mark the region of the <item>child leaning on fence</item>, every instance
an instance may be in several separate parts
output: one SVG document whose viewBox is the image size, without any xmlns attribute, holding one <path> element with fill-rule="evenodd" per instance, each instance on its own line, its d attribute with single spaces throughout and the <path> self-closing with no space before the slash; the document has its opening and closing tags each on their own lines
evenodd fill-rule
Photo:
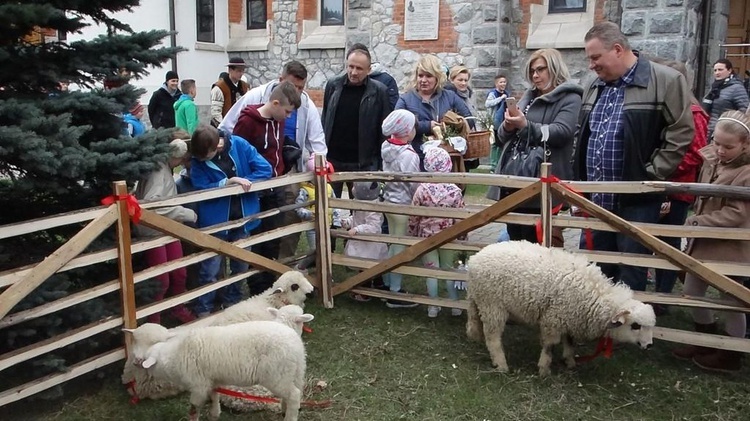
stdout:
<svg viewBox="0 0 750 421">
<path fill-rule="evenodd" d="M 382 130 L 384 135 L 390 137 L 381 145 L 381 155 L 383 162 L 383 171 L 390 172 L 420 172 L 420 159 L 412 145 L 416 132 L 416 117 L 412 112 L 402 109 L 391 112 L 382 123 Z M 398 205 L 410 205 L 418 183 L 393 181 L 385 183 L 383 198 L 386 203 Z M 399 236 L 405 236 L 407 231 L 407 216 L 388 212 L 386 216 L 390 235 Z M 385 276 L 392 292 L 406 292 L 401 289 L 402 275 L 393 271 Z M 392 299 L 386 300 L 386 306 L 390 308 L 415 308 L 418 304 Z M 400 244 L 390 244 L 388 256 L 391 257 L 403 251 L 406 247 Z"/>
<path fill-rule="evenodd" d="M 380 234 L 384 218 L 382 213 L 362 210 L 353 210 L 350 216 L 341 219 L 342 228 L 348 230 L 348 235 L 369 234 Z M 351 257 L 369 259 L 377 261 L 385 260 L 388 256 L 388 248 L 385 243 L 355 240 L 351 239 L 346 242 L 344 255 Z M 364 201 L 379 202 L 380 186 L 378 182 L 355 182 L 353 188 L 354 199 Z M 373 280 L 371 287 L 376 289 L 387 290 L 387 286 L 382 277 Z M 357 301 L 366 302 L 371 298 L 356 293 L 350 296 Z"/>
<path fill-rule="evenodd" d="M 416 189 L 411 205 L 436 208 L 465 208 L 464 202 L 461 190 L 455 183 L 423 183 Z M 451 218 L 424 216 L 409 216 L 408 229 L 409 234 L 416 237 L 425 238 L 433 236 L 454 225 L 455 220 Z M 424 166 L 426 172 L 451 172 L 452 164 L 450 156 L 443 148 L 433 147 L 425 151 Z M 446 249 L 431 250 L 421 258 L 425 268 L 438 269 L 452 269 L 454 265 L 455 251 Z M 438 297 L 438 283 L 436 278 L 427 278 L 428 295 L 433 298 Z M 454 281 L 446 281 L 447 290 L 450 300 L 458 300 L 458 292 L 454 287 Z M 428 306 L 428 317 L 436 317 L 441 308 L 437 306 Z M 462 312 L 460 308 L 453 308 L 451 312 L 453 316 L 460 316 Z"/>
<path fill-rule="evenodd" d="M 314 254 L 302 260 L 297 266 L 298 270 L 304 271 L 315 264 L 315 254 L 313 253 L 316 249 L 316 233 L 314 228 L 305 232 L 309 251 Z M 315 186 L 312 181 L 307 181 L 300 184 L 300 188 L 295 203 L 300 204 L 311 201 L 316 203 L 316 193 Z M 296 213 L 299 218 L 304 221 L 310 221 L 315 219 L 315 206 L 314 204 L 307 207 L 297 208 Z M 329 208 L 328 213 L 328 221 L 330 228 L 341 228 L 340 210 Z M 311 154 L 307 162 L 307 170 L 313 174 L 315 170 L 315 154 Z M 331 184 L 326 184 L 327 188 L 327 197 L 331 198 L 335 197 Z"/>
<path fill-rule="evenodd" d="M 697 181 L 719 185 L 750 187 L 750 118 L 740 111 L 727 111 L 718 119 L 713 134 L 713 142 L 699 151 L 705 160 Z M 695 214 L 686 219 L 685 224 L 689 226 L 735 228 L 746 229 L 750 228 L 750 201 L 739 199 L 699 196 L 695 205 Z M 750 259 L 750 241 L 731 240 L 707 238 L 693 238 L 688 241 L 686 253 L 699 260 L 719 260 L 725 262 L 747 263 Z M 739 371 L 741 367 L 742 353 L 738 352 L 694 346 L 673 349 L 673 356 L 682 359 L 691 360 L 701 368 L 717 371 Z M 696 331 L 703 333 L 718 333 L 714 315 L 710 310 L 702 308 L 694 308 L 692 312 Z M 727 335 L 740 338 L 744 337 L 746 332 L 746 323 L 745 314 L 738 312 L 725 312 L 725 324 L 724 329 Z M 706 294 L 708 286 L 704 281 L 691 274 L 686 274 L 683 294 L 701 298 Z M 741 285 L 747 278 L 732 277 Z M 725 299 L 736 300 L 724 293 Z"/>
<path fill-rule="evenodd" d="M 272 172 L 271 166 L 250 143 L 238 136 L 232 136 L 222 133 L 222 138 L 216 128 L 206 125 L 199 125 L 193 134 L 191 144 L 193 156 L 191 162 L 190 177 L 196 190 L 202 190 L 233 185 L 242 186 L 243 193 L 202 201 L 198 205 L 198 227 L 202 228 L 248 217 L 261 211 L 257 192 L 249 192 L 253 182 L 270 179 Z M 220 270 L 222 255 L 216 255 L 200 263 L 199 282 L 201 286 L 216 282 Z M 261 224 L 257 219 L 245 223 L 241 226 L 211 234 L 224 241 L 234 242 L 245 238 Z M 204 317 L 213 311 L 216 292 L 212 291 L 197 298 L 195 312 L 198 317 Z M 242 297 L 239 282 L 224 287 L 223 304 L 225 308 L 239 302 Z M 249 266 L 247 262 L 230 258 L 231 275 L 246 272 Z"/>
<path fill-rule="evenodd" d="M 173 169 L 184 163 L 189 157 L 188 147 L 186 141 L 190 139 L 187 133 L 179 129 L 172 133 L 174 138 L 171 142 L 167 160 L 159 163 L 157 169 L 139 180 L 136 187 L 135 195 L 138 200 L 152 201 L 168 199 L 178 194 L 173 174 Z M 179 295 L 186 291 L 187 270 L 184 266 L 154 277 L 160 283 L 154 298 L 155 302 L 162 300 L 168 291 L 173 295 Z M 144 251 L 147 266 L 152 267 L 182 258 L 183 254 L 181 242 L 178 240 Z M 196 213 L 191 209 L 181 206 L 172 206 L 153 209 L 156 213 L 179 222 L 188 223 L 195 223 L 197 219 Z M 188 323 L 196 318 L 182 303 L 172 308 L 171 315 L 182 323 Z M 141 225 L 136 225 L 136 234 L 141 237 L 147 237 L 160 236 L 159 232 Z M 161 323 L 161 313 L 154 313 L 147 318 L 150 323 Z"/>
</svg>

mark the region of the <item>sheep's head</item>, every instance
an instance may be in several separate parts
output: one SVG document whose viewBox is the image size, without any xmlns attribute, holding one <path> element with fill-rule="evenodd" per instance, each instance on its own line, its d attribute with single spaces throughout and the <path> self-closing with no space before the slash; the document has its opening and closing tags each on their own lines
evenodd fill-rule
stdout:
<svg viewBox="0 0 750 421">
<path fill-rule="evenodd" d="M 303 307 L 306 299 L 313 293 L 314 287 L 301 272 L 295 271 L 287 271 L 278 278 L 274 283 L 272 287 L 272 295 L 277 295 L 284 304 L 294 304 Z"/>
<path fill-rule="evenodd" d="M 299 305 L 285 305 L 279 309 L 271 307 L 266 310 L 276 319 L 274 321 L 284 324 L 292 328 L 300 335 L 302 334 L 304 323 L 312 321 L 315 317 L 310 314 L 304 314 L 303 310 Z"/>
<path fill-rule="evenodd" d="M 168 329 L 158 324 L 152 323 L 146 323 L 135 329 L 121 329 L 134 335 L 131 349 L 133 356 L 133 364 L 137 366 L 141 367 L 146 357 L 147 352 L 149 348 L 158 343 L 163 342 L 174 336 Z"/>
<path fill-rule="evenodd" d="M 610 322 L 608 328 L 608 333 L 614 341 L 626 343 L 631 343 L 638 344 L 643 350 L 651 347 L 653 343 L 653 328 L 656 322 L 656 318 L 652 306 L 636 300 L 630 300 L 627 306 L 620 311 Z"/>
</svg>

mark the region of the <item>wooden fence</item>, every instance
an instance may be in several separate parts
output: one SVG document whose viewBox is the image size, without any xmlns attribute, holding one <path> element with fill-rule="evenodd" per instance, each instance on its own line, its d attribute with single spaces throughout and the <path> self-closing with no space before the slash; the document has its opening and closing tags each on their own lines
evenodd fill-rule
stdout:
<svg viewBox="0 0 750 421">
<path fill-rule="evenodd" d="M 65 309 L 109 293 L 120 291 L 122 312 L 34 344 L 0 355 L 0 371 L 115 328 L 135 328 L 137 320 L 236 282 L 262 269 L 280 273 L 290 269 L 285 264 L 304 258 L 305 253 L 277 263 L 247 251 L 245 247 L 311 229 L 316 229 L 317 274 L 313 282 L 320 290 L 325 307 L 333 307 L 335 296 L 350 291 L 382 298 L 396 298 L 423 304 L 466 307 L 466 301 L 456 302 L 410 294 L 389 293 L 359 286 L 365 281 L 383 273 L 392 272 L 443 279 L 468 280 L 465 273 L 424 268 L 411 263 L 430 250 L 440 247 L 473 252 L 487 244 L 455 240 L 460 236 L 494 221 L 533 225 L 541 216 L 509 213 L 514 207 L 541 194 L 543 203 L 542 216 L 545 243 L 549 245 L 550 227 L 618 230 L 630 234 L 655 251 L 658 257 L 615 253 L 579 251 L 592 261 L 670 269 L 681 268 L 734 295 L 743 305 L 722 300 L 637 292 L 637 297 L 647 302 L 718 310 L 749 311 L 750 292 L 724 275 L 750 276 L 750 265 L 724 262 L 699 262 L 666 246 L 653 235 L 744 240 L 750 237 L 750 230 L 668 226 L 651 224 L 629 224 L 570 191 L 565 186 L 584 192 L 610 192 L 635 194 L 687 192 L 695 194 L 750 198 L 748 190 L 696 184 L 652 183 L 543 183 L 536 179 L 480 174 L 404 174 L 378 172 L 325 174 L 320 156 L 315 173 L 296 174 L 254 184 L 251 192 L 312 181 L 319 192 L 325 192 L 327 182 L 365 180 L 382 181 L 449 182 L 464 184 L 494 185 L 521 189 L 495 204 L 479 210 L 438 209 L 326 198 L 327 194 L 316 194 L 316 215 L 326 215 L 330 207 L 404 214 L 449 217 L 461 220 L 452 227 L 429 239 L 376 235 L 356 235 L 357 240 L 390 242 L 409 246 L 405 251 L 382 262 L 351 258 L 330 252 L 330 238 L 353 238 L 342 230 L 330 230 L 326 218 L 286 226 L 232 243 L 223 242 L 210 235 L 218 231 L 239 227 L 251 219 L 259 219 L 313 204 L 309 203 L 286 206 L 250 217 L 198 230 L 176 223 L 149 210 L 157 207 L 178 205 L 234 195 L 243 192 L 239 186 L 196 192 L 161 201 L 141 203 L 140 223 L 166 233 L 166 237 L 153 238 L 131 243 L 130 220 L 125 183 L 114 183 L 113 194 L 118 199 L 110 207 L 98 207 L 0 227 L 0 239 L 32 233 L 65 225 L 89 222 L 80 232 L 42 262 L 0 273 L 0 330 Z M 250 271 L 224 279 L 136 309 L 134 294 L 135 285 L 160 274 L 205 260 L 217 253 L 246 261 L 253 267 Z M 97 264 L 117 258 L 119 273 L 118 278 L 31 309 L 9 314 L 13 307 L 54 273 Z M 125 335 L 125 345 L 73 364 L 65 372 L 52 374 L 0 392 L 0 406 L 17 401 L 125 358 L 128 343 Z M 171 242 L 176 238 L 185 240 L 206 250 L 135 273 L 132 267 L 132 255 Z M 665 340 L 750 352 L 750 341 L 658 327 L 655 336 Z M 558 195 L 584 209 L 599 219 L 551 215 L 549 195 Z M 117 247 L 81 254 L 111 224 L 117 224 Z M 331 274 L 333 264 L 362 269 L 360 273 L 333 285 Z M 197 325 L 209 324 L 213 316 L 191 323 Z"/>
<path fill-rule="evenodd" d="M 552 227 L 617 231 L 631 236 L 654 252 L 654 256 L 635 254 L 578 250 L 592 262 L 624 264 L 649 268 L 683 270 L 704 280 L 711 285 L 735 297 L 738 301 L 647 292 L 634 292 L 636 298 L 649 303 L 688 307 L 698 307 L 721 311 L 750 312 L 750 290 L 726 276 L 750 276 L 750 264 L 714 261 L 699 261 L 659 240 L 656 236 L 687 238 L 713 238 L 731 240 L 749 240 L 750 230 L 744 229 L 662 225 L 658 224 L 630 223 L 584 198 L 578 193 L 659 194 L 689 193 L 696 195 L 730 197 L 750 200 L 750 190 L 740 187 L 687 183 L 657 182 L 559 182 L 548 179 L 549 164 L 544 164 L 542 177 L 549 182 L 529 178 L 476 174 L 406 174 L 377 172 L 367 173 L 337 173 L 330 177 L 332 182 L 375 181 L 446 182 L 466 185 L 473 184 L 502 186 L 521 189 L 515 193 L 482 210 L 432 208 L 332 199 L 324 207 L 373 211 L 406 215 L 449 217 L 460 220 L 454 226 L 426 239 L 380 235 L 356 235 L 357 240 L 396 243 L 409 246 L 405 251 L 383 261 L 356 259 L 336 254 L 332 256 L 332 264 L 361 269 L 359 273 L 334 285 L 325 276 L 322 280 L 324 288 L 330 288 L 332 297 L 348 291 L 379 298 L 390 298 L 428 305 L 467 308 L 467 303 L 413 294 L 386 292 L 360 286 L 366 281 L 388 272 L 441 279 L 468 281 L 467 273 L 420 267 L 419 257 L 439 247 L 470 252 L 479 250 L 488 244 L 455 240 L 461 236 L 494 221 L 534 226 L 541 219 L 544 245 L 550 245 Z M 655 337 L 663 340 L 746 352 L 750 352 L 750 340 L 658 327 L 654 331 Z M 594 217 L 552 215 L 550 198 L 553 195 L 577 206 Z M 517 214 L 509 213 L 513 208 L 541 194 L 541 215 Z M 341 229 L 330 232 L 333 238 L 354 238 Z M 320 247 L 328 247 L 324 233 Z M 323 304 L 333 307 L 333 300 Z"/>
<path fill-rule="evenodd" d="M 139 223 L 166 233 L 169 237 L 150 238 L 131 244 L 130 225 L 132 208 L 129 212 L 125 182 L 116 182 L 113 187 L 113 197 L 122 199 L 107 207 L 98 207 L 0 227 L 0 239 L 27 234 L 71 224 L 88 223 L 80 232 L 40 263 L 5 271 L 0 274 L 0 330 L 71 307 L 116 291 L 120 292 L 122 309 L 119 315 L 96 321 L 34 344 L 13 350 L 0 356 L 0 372 L 16 365 L 115 328 L 135 328 L 137 320 L 190 300 L 243 279 L 262 270 L 282 273 L 289 270 L 283 261 L 275 262 L 244 249 L 249 246 L 314 228 L 314 222 L 301 222 L 231 243 L 221 241 L 209 234 L 224 230 L 240 227 L 250 220 L 263 218 L 313 203 L 286 206 L 252 216 L 199 230 L 184 226 L 149 210 L 158 207 L 179 205 L 239 194 L 243 190 L 238 186 L 196 192 L 161 201 L 140 203 L 141 213 Z M 158 275 L 208 259 L 217 253 L 246 261 L 252 265 L 251 270 L 136 309 L 134 290 L 135 285 Z M 39 306 L 9 314 L 13 307 L 53 274 L 113 260 L 118 262 L 118 278 Z M 71 365 L 65 372 L 51 374 L 0 392 L 0 407 L 20 400 L 125 358 L 131 335 L 124 335 L 125 346 L 102 353 Z M 206 250 L 135 273 L 132 267 L 132 255 L 172 242 L 176 237 Z M 251 191 L 259 191 L 313 180 L 311 174 L 296 174 L 253 184 Z M 98 236 L 114 224 L 117 232 L 117 247 L 81 254 Z M 213 316 L 190 323 L 194 325 L 204 325 L 210 323 Z M 286 259 L 287 263 L 304 258 L 304 254 Z"/>
</svg>

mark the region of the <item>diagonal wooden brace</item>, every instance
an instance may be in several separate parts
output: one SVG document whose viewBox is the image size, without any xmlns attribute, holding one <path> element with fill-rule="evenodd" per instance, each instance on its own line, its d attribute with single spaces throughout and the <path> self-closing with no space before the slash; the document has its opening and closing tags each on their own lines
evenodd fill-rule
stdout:
<svg viewBox="0 0 750 421">
<path fill-rule="evenodd" d="M 658 255 L 693 275 L 702 279 L 711 285 L 737 298 L 746 305 L 750 306 L 750 290 L 722 274 L 714 271 L 696 259 L 674 248 L 652 235 L 635 226 L 611 212 L 598 206 L 589 200 L 554 182 L 551 186 L 553 190 L 553 194 L 560 197 L 564 200 L 581 208 L 622 233 L 634 238 Z"/>
<path fill-rule="evenodd" d="M 20 281 L 12 285 L 0 295 L 0 319 L 6 316 L 15 305 L 72 259 L 80 254 L 94 240 L 118 219 L 118 206 L 112 205 L 107 212 L 91 222 L 63 245 L 37 265 Z"/>
<path fill-rule="evenodd" d="M 287 272 L 290 268 L 274 260 L 270 259 L 236 246 L 228 242 L 223 241 L 211 235 L 206 234 L 165 217 L 147 209 L 143 209 L 140 222 L 142 224 L 191 243 L 197 246 L 216 252 L 216 253 L 247 262 L 252 266 L 259 269 L 268 270 L 280 274 Z"/>
<path fill-rule="evenodd" d="M 366 281 L 412 261 L 433 250 L 471 231 L 507 214 L 514 208 L 538 195 L 542 191 L 541 182 L 536 182 L 523 188 L 481 211 L 457 223 L 436 235 L 425 239 L 411 246 L 402 252 L 387 259 L 363 271 L 341 283 L 335 285 L 332 289 L 334 296 L 343 293 Z"/>
</svg>

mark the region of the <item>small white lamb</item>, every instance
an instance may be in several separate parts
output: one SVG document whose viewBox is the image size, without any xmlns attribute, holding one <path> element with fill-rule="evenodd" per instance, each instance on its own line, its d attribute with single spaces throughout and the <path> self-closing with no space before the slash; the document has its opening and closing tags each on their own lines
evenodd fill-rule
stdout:
<svg viewBox="0 0 750 421">
<path fill-rule="evenodd" d="M 216 316 L 211 325 L 216 326 L 224 326 L 241 322 L 263 320 L 273 320 L 267 311 L 268 307 L 280 308 L 285 305 L 294 304 L 304 307 L 305 300 L 312 294 L 314 287 L 300 271 L 288 271 L 281 275 L 274 283 L 272 287 L 262 293 L 240 302 Z"/>
<path fill-rule="evenodd" d="M 288 271 L 280 276 L 268 290 L 241 302 L 231 307 L 215 317 L 211 325 L 228 325 L 233 323 L 257 320 L 273 320 L 273 316 L 267 311 L 268 307 L 280 308 L 289 304 L 294 304 L 304 308 L 305 299 L 312 293 L 314 288 L 301 272 L 295 271 Z M 178 394 L 182 391 L 174 385 L 167 382 L 156 380 L 145 370 L 138 366 L 134 365 L 132 355 L 128 355 L 121 378 L 123 384 L 130 385 L 131 392 L 140 399 L 160 399 Z M 180 326 L 172 330 L 176 332 L 194 329 L 194 326 Z"/>
<path fill-rule="evenodd" d="M 210 419 L 218 419 L 220 412 L 219 398 L 214 389 L 220 386 L 230 385 L 248 387 L 258 384 L 268 389 L 281 399 L 286 421 L 297 421 L 303 391 L 306 362 L 305 349 L 299 334 L 303 323 L 313 319 L 312 315 L 300 313 L 298 306 L 287 306 L 279 310 L 270 307 L 268 311 L 276 316 L 276 321 L 254 321 L 222 326 L 201 327 L 177 333 L 155 324 L 146 324 L 132 331 L 134 339 L 133 347 L 134 363 L 149 371 L 155 378 L 173 383 L 190 392 L 190 421 L 197 421 L 203 404 L 211 397 Z M 292 324 L 294 329 L 285 324 Z"/>
<path fill-rule="evenodd" d="M 607 336 L 618 342 L 635 343 L 646 349 L 652 345 L 652 330 L 656 320 L 652 307 L 632 298 L 632 291 L 624 284 L 613 284 L 596 265 L 590 263 L 582 256 L 573 254 L 561 249 L 549 248 L 523 241 L 513 241 L 489 245 L 470 258 L 469 271 L 467 337 L 480 342 L 483 336 L 494 366 L 501 372 L 507 372 L 508 368 L 501 339 L 508 317 L 528 325 L 539 325 L 542 349 L 538 364 L 540 377 L 549 375 L 552 356 L 552 347 L 562 341 L 564 359 L 569 369 L 575 366 L 574 352 L 572 340 L 586 341 Z"/>
</svg>

